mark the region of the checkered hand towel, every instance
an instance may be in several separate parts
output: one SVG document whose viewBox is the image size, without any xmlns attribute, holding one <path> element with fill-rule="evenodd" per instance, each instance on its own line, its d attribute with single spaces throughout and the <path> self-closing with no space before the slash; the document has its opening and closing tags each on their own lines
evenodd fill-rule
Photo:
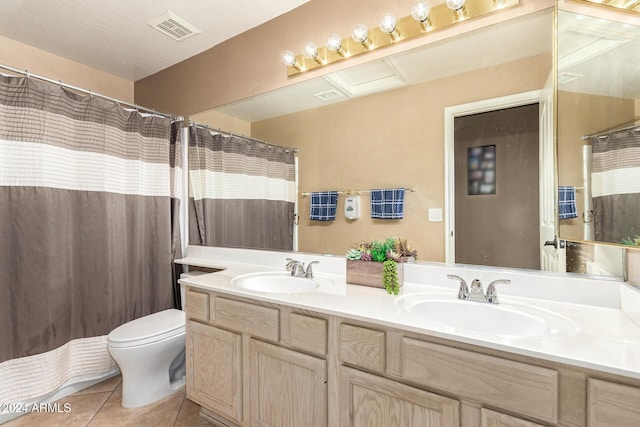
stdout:
<svg viewBox="0 0 640 427">
<path fill-rule="evenodd" d="M 558 203 L 559 219 L 561 220 L 566 219 L 577 218 L 577 212 L 575 195 L 575 191 L 576 191 L 574 186 L 558 186 Z"/>
<path fill-rule="evenodd" d="M 310 220 L 323 221 L 331 221 L 335 220 L 338 195 L 337 191 L 327 191 L 323 192 L 311 192 L 310 216 Z"/>
<path fill-rule="evenodd" d="M 371 201 L 371 218 L 378 219 L 403 219 L 404 203 L 404 198 L 405 192 L 404 188 L 392 188 L 390 189 L 375 189 L 370 191 Z"/>
</svg>

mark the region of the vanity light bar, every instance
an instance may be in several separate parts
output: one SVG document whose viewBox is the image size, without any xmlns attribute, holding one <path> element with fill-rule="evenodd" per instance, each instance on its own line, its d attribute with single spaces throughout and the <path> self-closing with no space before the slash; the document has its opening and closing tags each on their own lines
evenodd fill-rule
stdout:
<svg viewBox="0 0 640 427">
<path fill-rule="evenodd" d="M 587 3 L 593 5 L 609 7 L 625 11 L 640 13 L 640 0 L 572 0 L 580 3 Z"/>
<path fill-rule="evenodd" d="M 302 54 L 296 55 L 290 51 L 286 51 L 286 57 L 281 60 L 287 68 L 287 75 L 291 76 L 329 64 L 401 41 L 411 39 L 438 30 L 446 28 L 459 22 L 464 21 L 518 5 L 521 0 L 467 0 L 458 10 L 454 10 L 446 4 L 430 7 L 430 12 L 425 22 L 420 22 L 410 15 L 396 20 L 395 27 L 391 32 L 385 31 L 379 27 L 368 29 L 366 41 L 359 41 L 351 36 L 341 39 L 333 33 L 329 38 L 327 46 L 318 47 L 314 56 Z M 389 24 L 389 18 L 385 15 L 387 21 L 383 23 L 382 28 Z"/>
</svg>

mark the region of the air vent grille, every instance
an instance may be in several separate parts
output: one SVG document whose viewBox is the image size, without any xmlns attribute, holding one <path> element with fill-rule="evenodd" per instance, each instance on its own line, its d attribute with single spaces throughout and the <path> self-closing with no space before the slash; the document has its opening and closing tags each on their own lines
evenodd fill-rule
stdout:
<svg viewBox="0 0 640 427">
<path fill-rule="evenodd" d="M 166 35 L 178 41 L 181 41 L 202 32 L 181 18 L 180 18 L 171 12 L 168 12 L 163 15 L 148 22 L 149 25 Z"/>
<path fill-rule="evenodd" d="M 333 89 L 319 93 L 314 94 L 316 97 L 324 101 L 326 101 L 341 97 L 343 97 L 343 94 L 336 90 Z"/>
</svg>

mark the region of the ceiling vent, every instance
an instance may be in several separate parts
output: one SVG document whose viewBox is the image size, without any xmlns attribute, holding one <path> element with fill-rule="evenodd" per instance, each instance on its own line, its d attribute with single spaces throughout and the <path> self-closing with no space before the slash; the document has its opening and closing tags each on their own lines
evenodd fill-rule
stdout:
<svg viewBox="0 0 640 427">
<path fill-rule="evenodd" d="M 169 11 L 163 15 L 148 22 L 149 25 L 166 35 L 177 41 L 181 41 L 202 32 L 181 18 Z"/>
<path fill-rule="evenodd" d="M 322 100 L 323 101 L 327 101 L 338 98 L 343 97 L 343 94 L 338 91 L 334 89 L 314 94 L 314 96 Z"/>
<path fill-rule="evenodd" d="M 574 73 L 563 71 L 565 72 L 562 72 L 558 73 L 558 84 L 563 85 L 582 77 L 584 76 L 581 74 Z"/>
</svg>

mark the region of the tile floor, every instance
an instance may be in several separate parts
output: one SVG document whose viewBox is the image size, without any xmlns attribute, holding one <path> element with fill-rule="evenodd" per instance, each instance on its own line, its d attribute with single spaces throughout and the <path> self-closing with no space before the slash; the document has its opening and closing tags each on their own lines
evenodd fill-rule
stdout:
<svg viewBox="0 0 640 427">
<path fill-rule="evenodd" d="M 41 427 L 60 426 L 83 427 L 87 426 L 94 427 L 108 426 L 171 427 L 212 426 L 209 422 L 198 415 L 200 407 L 185 398 L 185 388 L 155 403 L 138 408 L 130 409 L 125 409 L 120 406 L 121 398 L 121 377 L 118 375 L 58 401 L 60 410 L 68 403 L 69 412 L 51 413 L 43 412 L 27 414 L 2 425 L 2 427 Z"/>
</svg>

